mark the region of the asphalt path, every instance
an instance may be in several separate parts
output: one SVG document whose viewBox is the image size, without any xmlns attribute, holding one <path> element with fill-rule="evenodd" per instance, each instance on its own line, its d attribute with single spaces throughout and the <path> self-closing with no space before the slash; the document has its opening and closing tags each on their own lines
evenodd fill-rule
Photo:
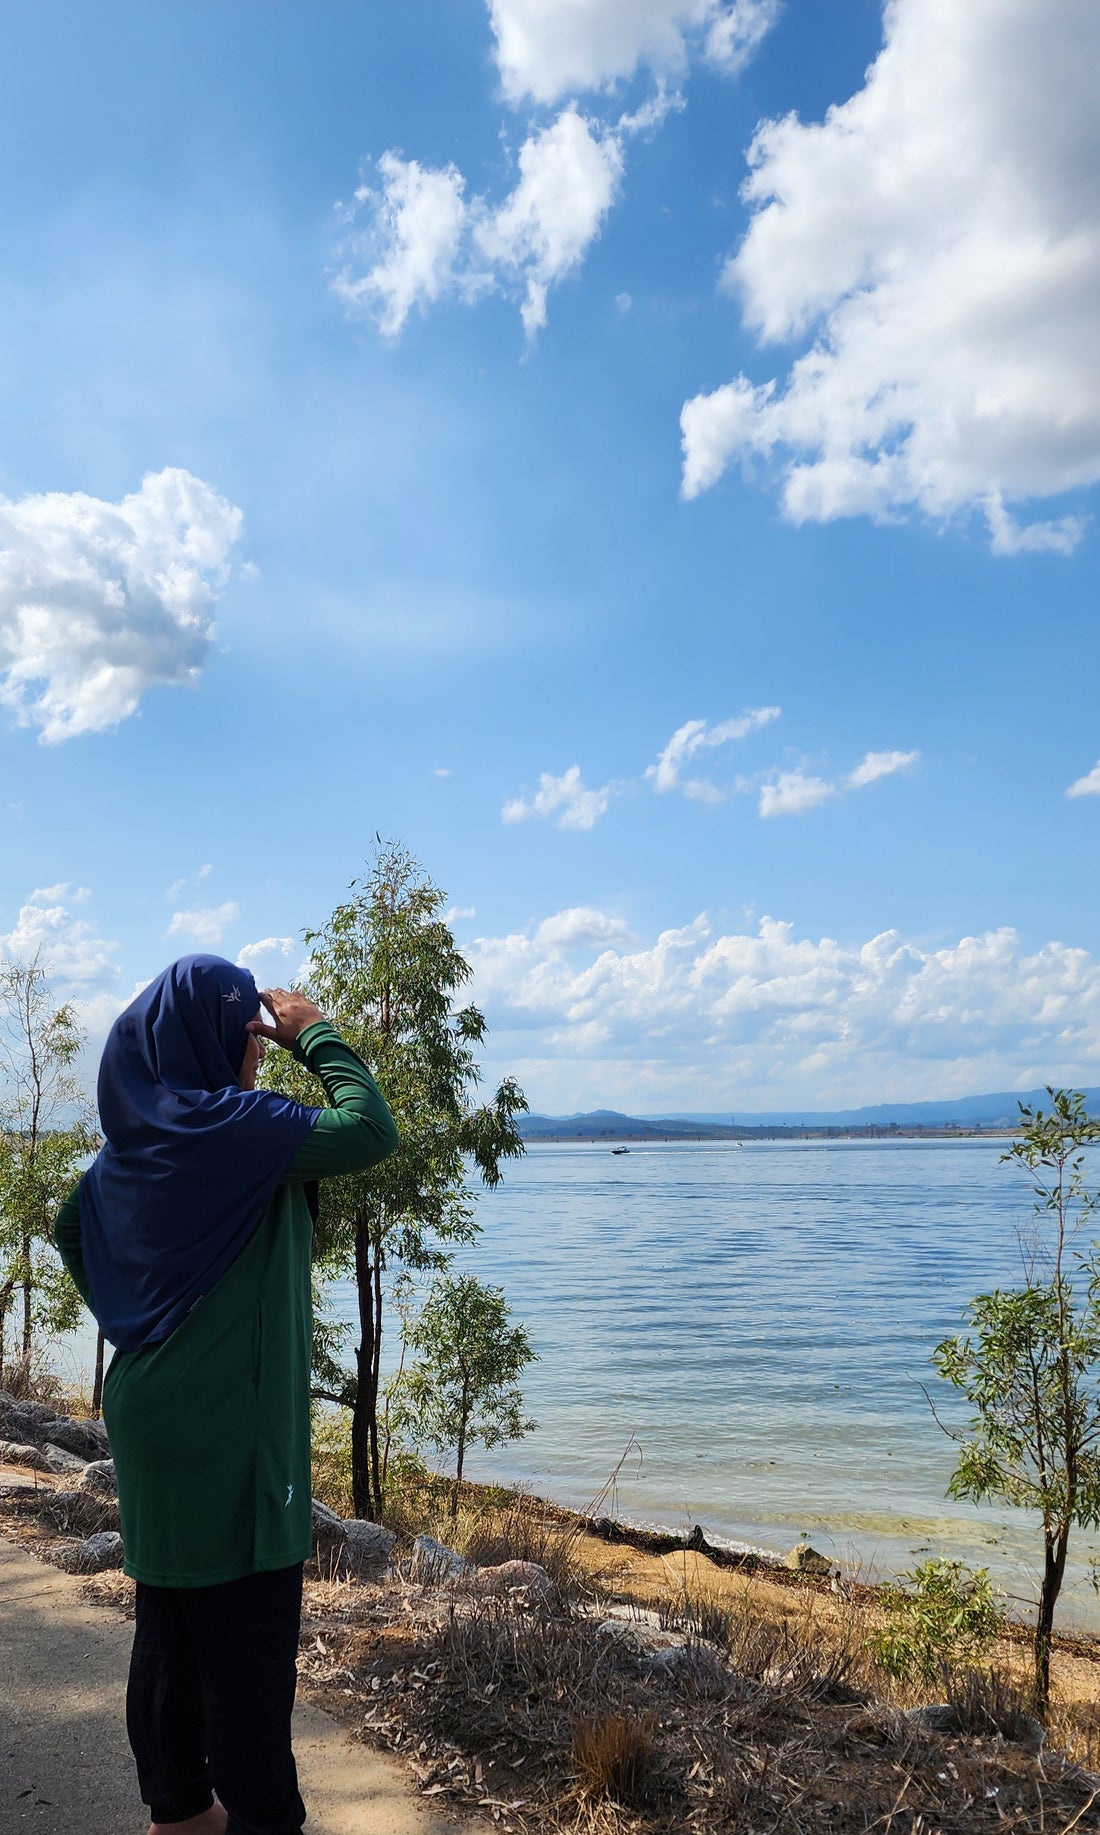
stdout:
<svg viewBox="0 0 1100 1835">
<path fill-rule="evenodd" d="M 137 1795 L 135 1773 L 124 1727 L 124 1695 L 132 1627 L 116 1614 L 83 1598 L 80 1582 L 0 1536 L 0 1832 L 4 1835 L 145 1835 L 149 1820 Z M 295 1710 L 295 1747 L 303 1796 L 308 1808 L 307 1835 L 472 1835 L 486 1825 L 459 1822 L 418 1802 L 401 1767 L 392 1759 L 348 1738 L 331 1717 L 302 1699 Z"/>
</svg>

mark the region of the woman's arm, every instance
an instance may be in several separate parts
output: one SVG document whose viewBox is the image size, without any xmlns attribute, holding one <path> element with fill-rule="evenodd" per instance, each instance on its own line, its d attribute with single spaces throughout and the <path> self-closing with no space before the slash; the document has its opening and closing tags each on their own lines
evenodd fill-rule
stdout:
<svg viewBox="0 0 1100 1835">
<path fill-rule="evenodd" d="M 366 1170 L 392 1153 L 399 1143 L 393 1116 L 366 1066 L 328 1021 L 322 1019 L 307 1026 L 294 1041 L 294 1055 L 320 1078 L 331 1107 L 322 1111 L 286 1174 L 288 1181 L 303 1182 Z"/>
<path fill-rule="evenodd" d="M 80 1183 L 78 1182 L 63 1201 L 54 1224 L 53 1238 L 63 1263 L 87 1306 L 91 1308 L 90 1292 L 84 1267 L 81 1242 L 79 1196 Z"/>
</svg>

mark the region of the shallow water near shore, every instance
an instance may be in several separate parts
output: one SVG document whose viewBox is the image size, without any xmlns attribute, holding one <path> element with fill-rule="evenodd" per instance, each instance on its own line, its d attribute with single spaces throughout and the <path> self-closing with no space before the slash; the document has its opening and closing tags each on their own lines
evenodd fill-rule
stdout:
<svg viewBox="0 0 1100 1835">
<path fill-rule="evenodd" d="M 962 1327 L 964 1306 L 979 1290 L 1020 1282 L 1018 1230 L 1031 1220 L 1030 1188 L 1016 1167 L 1000 1163 L 1006 1141 L 959 1141 L 640 1144 L 618 1157 L 605 1145 L 536 1145 L 479 1204 L 481 1241 L 460 1255 L 461 1265 L 502 1286 L 541 1359 L 528 1371 L 523 1392 L 539 1429 L 512 1447 L 470 1457 L 469 1477 L 514 1482 L 569 1506 L 588 1507 L 619 1467 L 612 1496 L 604 1505 L 638 1522 L 684 1528 L 699 1522 L 711 1537 L 784 1552 L 804 1536 L 846 1570 L 872 1578 L 941 1551 L 989 1567 L 1018 1614 L 1035 1598 L 1038 1527 L 1021 1513 L 954 1503 L 945 1498 L 953 1447 L 934 1421 L 922 1383 L 952 1426 L 964 1420 L 955 1397 L 933 1374 L 928 1356 L 942 1337 Z M 1100 1630 L 1100 1611 L 1087 1568 L 1098 1539 L 1077 1532 L 1059 1622 Z M 355 1296 L 346 1286 L 333 1291 L 334 1310 L 351 1317 Z"/>
</svg>

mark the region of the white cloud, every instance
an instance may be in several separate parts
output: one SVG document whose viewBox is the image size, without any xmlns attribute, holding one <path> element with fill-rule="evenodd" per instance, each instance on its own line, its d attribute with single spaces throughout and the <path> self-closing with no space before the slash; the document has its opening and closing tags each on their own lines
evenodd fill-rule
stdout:
<svg viewBox="0 0 1100 1835">
<path fill-rule="evenodd" d="M 551 125 L 525 142 L 519 154 L 519 180 L 510 197 L 496 212 L 482 216 L 473 229 L 476 249 L 499 277 L 512 277 L 526 288 L 520 316 L 529 337 L 546 323 L 547 290 L 579 265 L 599 231 L 615 197 L 623 170 L 622 142 L 613 134 L 601 134 L 571 106 Z"/>
<path fill-rule="evenodd" d="M 38 955 L 47 972 L 66 983 L 82 986 L 114 973 L 118 944 L 98 936 L 90 922 L 76 918 L 64 900 L 68 897 L 70 904 L 84 901 L 89 895 L 85 888 L 72 889 L 66 881 L 33 891 L 20 909 L 11 931 L 0 935 L 0 955 L 25 964 Z"/>
<path fill-rule="evenodd" d="M 218 946 L 227 927 L 240 917 L 240 907 L 235 901 L 227 901 L 218 906 L 175 911 L 172 916 L 166 933 L 168 937 L 183 937 L 193 941 L 205 948 L 213 949 Z"/>
<path fill-rule="evenodd" d="M 759 815 L 765 819 L 788 814 L 803 814 L 851 791 L 864 788 L 886 777 L 911 768 L 920 761 L 920 751 L 868 752 L 860 763 L 842 780 L 832 781 L 797 770 L 786 771 L 763 783 L 760 790 Z"/>
<path fill-rule="evenodd" d="M 835 785 L 819 777 L 807 775 L 799 771 L 781 772 L 776 779 L 761 786 L 758 809 L 760 816 L 765 819 L 786 814 L 803 814 L 836 797 L 839 793 Z"/>
<path fill-rule="evenodd" d="M 238 953 L 236 960 L 238 965 L 251 968 L 254 964 L 276 957 L 286 960 L 297 954 L 300 946 L 293 937 L 268 937 L 243 947 Z M 197 914 L 176 914 L 191 917 L 198 915 L 206 917 L 213 915 L 209 913 Z M 232 917 L 238 915 L 236 907 L 232 907 Z M 226 912 L 228 908 L 222 906 L 221 911 Z M 226 923 L 232 919 L 227 916 Z"/>
<path fill-rule="evenodd" d="M 854 789 L 864 787 L 882 778 L 914 766 L 920 759 L 919 751 L 904 752 L 897 750 L 879 752 L 869 752 L 847 777 L 847 787 Z"/>
<path fill-rule="evenodd" d="M 359 186 L 354 203 L 368 212 L 367 228 L 357 231 L 351 241 L 355 257 L 367 270 L 354 275 L 345 267 L 333 283 L 338 294 L 350 306 L 374 314 L 384 336 L 397 335 L 415 305 L 422 309 L 458 285 L 456 266 L 467 227 L 467 208 L 464 198 L 465 181 L 453 164 L 441 169 L 424 168 L 415 160 L 405 161 L 393 150 L 383 153 L 377 163 L 381 187 Z"/>
<path fill-rule="evenodd" d="M 972 508 L 985 514 L 997 552 L 1069 551 L 1082 533 L 1077 517 L 1020 526 L 1004 506 L 1056 495 L 1100 479 L 1100 347 L 1095 336 L 1095 301 L 1100 288 L 1100 122 L 1092 77 L 1100 57 L 1100 10 L 1089 0 L 888 0 L 883 49 L 858 93 L 814 124 L 790 116 L 763 124 L 752 143 L 746 195 L 756 214 L 725 278 L 742 300 L 745 318 L 765 342 L 810 341 L 782 383 L 738 380 L 684 404 L 684 496 L 691 497 L 713 484 L 736 455 L 769 457 L 780 469 L 784 511 L 795 522 L 864 514 L 883 517 L 915 508 L 937 518 Z"/>
<path fill-rule="evenodd" d="M 380 186 L 362 185 L 355 195 L 356 212 L 364 221 L 348 238 L 348 261 L 333 284 L 347 305 L 374 317 L 383 335 L 397 336 L 414 307 L 423 310 L 446 296 L 471 301 L 494 289 L 519 296 L 522 322 L 529 336 L 545 324 L 547 293 L 581 263 L 616 197 L 623 169 L 622 137 L 599 128 L 570 105 L 550 125 L 529 135 L 519 150 L 517 184 L 496 208 L 481 196 L 465 199 L 465 182 L 454 166 L 432 170 L 387 151 L 378 161 Z"/>
<path fill-rule="evenodd" d="M 645 776 L 657 794 L 664 794 L 676 789 L 689 798 L 710 802 L 722 801 L 729 792 L 701 778 L 683 778 L 682 772 L 690 760 L 703 750 L 716 748 L 741 739 L 780 717 L 781 709 L 773 705 L 750 710 L 746 714 L 711 727 L 703 720 L 689 720 L 676 730 L 654 763 L 646 768 Z"/>
<path fill-rule="evenodd" d="M 1100 795 L 1100 760 L 1091 771 L 1077 780 L 1068 787 L 1065 794 L 1070 798 L 1076 798 L 1092 795 Z"/>
<path fill-rule="evenodd" d="M 451 906 L 444 914 L 444 923 L 449 926 L 460 921 L 470 920 L 476 916 L 476 907 L 472 906 L 466 907 Z"/>
<path fill-rule="evenodd" d="M 698 49 L 713 63 L 731 73 L 741 69 L 779 13 L 779 0 L 567 0 L 489 0 L 489 13 L 496 40 L 498 65 L 506 95 L 514 104 L 526 98 L 548 104 L 567 94 L 604 87 L 644 66 L 659 77 L 678 77 L 684 70 L 691 50 Z"/>
<path fill-rule="evenodd" d="M 716 934 L 704 916 L 634 949 L 598 935 L 597 912 L 570 937 L 570 913 L 561 913 L 524 933 L 479 939 L 469 952 L 475 971 L 475 996 L 488 1015 L 497 1059 L 522 1072 L 530 1098 L 540 1106 L 572 1110 L 602 1104 L 648 1108 L 818 1106 L 939 1096 L 1058 1082 L 1100 1082 L 1100 962 L 1084 950 L 1055 941 L 1028 952 L 1008 927 L 931 949 L 889 930 L 862 943 L 800 937 L 792 924 L 765 917 L 753 932 Z"/>
<path fill-rule="evenodd" d="M 155 683 L 181 683 L 196 678 L 211 642 L 213 608 L 242 528 L 242 513 L 185 470 L 169 469 L 146 476 L 139 490 L 115 504 L 78 493 L 50 493 L 0 501 L 0 697 L 23 725 L 38 726 L 43 741 L 56 742 L 113 726 L 134 712 L 143 694 Z"/>
<path fill-rule="evenodd" d="M 573 765 L 557 778 L 547 772 L 540 775 L 538 792 L 529 800 L 518 797 L 505 802 L 501 814 L 505 824 L 512 824 L 535 818 L 553 818 L 559 829 L 590 830 L 607 809 L 616 787 L 610 784 L 593 790 L 584 785 L 579 765 Z"/>
<path fill-rule="evenodd" d="M 537 949 L 552 953 L 573 948 L 598 948 L 626 941 L 629 936 L 628 928 L 620 921 L 590 907 L 572 907 L 555 914 L 539 923 L 533 940 Z"/>
</svg>

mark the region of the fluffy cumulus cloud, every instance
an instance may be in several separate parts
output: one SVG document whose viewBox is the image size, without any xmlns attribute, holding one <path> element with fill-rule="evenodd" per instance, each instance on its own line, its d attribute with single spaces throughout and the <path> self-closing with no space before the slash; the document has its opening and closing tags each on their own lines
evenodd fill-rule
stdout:
<svg viewBox="0 0 1100 1835">
<path fill-rule="evenodd" d="M 1100 479 L 1100 346 L 1095 335 L 1095 302 L 1100 290 L 1100 120 L 1093 77 L 1100 59 L 1100 7 L 1084 0 L 888 0 L 883 48 L 858 92 L 815 124 L 788 117 L 763 124 L 752 143 L 746 194 L 754 219 L 724 278 L 763 343 L 802 345 L 786 376 L 755 384 L 744 376 L 689 401 L 682 410 L 685 496 L 708 489 L 736 456 L 769 461 L 780 474 L 784 511 L 794 521 L 921 511 L 936 518 L 976 508 L 985 514 L 996 551 L 1069 551 L 1082 531 L 1075 516 L 1023 520 L 1008 507 L 1055 496 Z"/>
<path fill-rule="evenodd" d="M 533 1103 L 560 1111 L 599 1105 L 706 1109 L 817 1106 L 946 1096 L 1057 1081 L 1100 1083 L 1100 962 L 1087 952 L 1055 941 L 1029 952 L 1010 928 L 928 949 L 891 930 L 861 943 L 801 937 L 791 924 L 764 917 L 754 931 L 716 932 L 704 916 L 634 948 L 597 922 L 600 913 L 563 912 L 520 934 L 481 938 L 471 949 L 477 998 L 491 1021 L 495 1055 L 521 1072 Z"/>
<path fill-rule="evenodd" d="M 43 967 L 67 986 L 84 987 L 116 972 L 117 944 L 98 935 L 93 924 L 77 916 L 70 907 L 84 903 L 90 895 L 87 889 L 65 882 L 31 891 L 20 908 L 10 932 L 0 935 L 0 957 L 27 964 L 37 957 Z"/>
<path fill-rule="evenodd" d="M 567 94 L 601 88 L 646 66 L 655 76 L 674 79 L 681 75 L 693 50 L 726 72 L 735 73 L 748 61 L 779 13 L 779 0 L 567 0 L 489 0 L 489 12 L 496 43 L 496 56 L 506 96 L 513 102 L 552 103 Z"/>
<path fill-rule="evenodd" d="M 532 336 L 545 322 L 548 291 L 580 265 L 615 199 L 623 170 L 622 136 L 598 126 L 570 105 L 549 125 L 531 134 L 519 149 L 517 182 L 504 201 L 495 206 L 482 196 L 467 197 L 464 179 L 454 166 L 431 170 L 390 150 L 377 161 L 377 181 L 358 187 L 344 264 L 334 282 L 337 293 L 351 308 L 372 316 L 385 336 L 400 333 L 414 307 L 422 312 L 445 296 L 470 302 L 493 290 L 518 297 L 524 329 Z"/>
<path fill-rule="evenodd" d="M 530 121 L 516 160 L 515 184 L 502 201 L 468 193 L 465 177 L 453 163 L 430 168 L 392 148 L 383 153 L 343 214 L 348 229 L 333 289 L 351 310 L 373 319 L 384 336 L 398 336 L 413 310 L 423 313 L 445 298 L 471 303 L 493 292 L 516 298 L 529 339 L 546 324 L 548 292 L 580 267 L 621 191 L 628 138 L 654 133 L 683 99 L 668 83 L 682 74 L 692 52 L 732 75 L 748 61 L 778 15 L 781 0 L 568 0 L 488 0 L 504 93 L 512 105 L 565 103 L 554 121 Z M 580 93 L 603 90 L 644 67 L 655 80 L 653 92 L 637 109 L 608 120 L 580 110 Z"/>
<path fill-rule="evenodd" d="M 579 765 L 573 765 L 558 777 L 545 772 L 540 776 L 538 789 L 531 798 L 517 797 L 504 802 L 501 813 L 503 823 L 514 824 L 535 818 L 552 819 L 559 828 L 573 830 L 590 830 L 605 813 L 616 788 L 609 784 L 594 790 L 584 785 Z"/>
<path fill-rule="evenodd" d="M 201 949 L 216 949 L 221 942 L 226 930 L 240 918 L 240 906 L 234 901 L 225 901 L 221 905 L 179 910 L 173 913 L 166 933 L 169 938 L 177 938 L 194 943 Z"/>
<path fill-rule="evenodd" d="M 41 738 L 50 743 L 109 728 L 135 711 L 143 694 L 155 683 L 183 683 L 197 676 L 211 642 L 213 609 L 242 529 L 242 513 L 201 480 L 179 469 L 147 475 L 138 491 L 113 504 L 81 493 L 50 493 L 0 501 L 0 696 L 21 723 L 39 728 Z"/>
<path fill-rule="evenodd" d="M 645 776 L 656 794 L 666 794 L 675 790 L 692 799 L 708 802 L 720 802 L 729 792 L 729 788 L 716 786 L 711 780 L 685 774 L 693 762 L 699 760 L 715 749 L 742 739 L 780 717 L 781 709 L 775 705 L 750 710 L 745 714 L 712 726 L 700 719 L 689 720 L 676 730 L 653 764 L 646 768 Z M 743 787 L 739 779 L 734 788 Z"/>
</svg>

